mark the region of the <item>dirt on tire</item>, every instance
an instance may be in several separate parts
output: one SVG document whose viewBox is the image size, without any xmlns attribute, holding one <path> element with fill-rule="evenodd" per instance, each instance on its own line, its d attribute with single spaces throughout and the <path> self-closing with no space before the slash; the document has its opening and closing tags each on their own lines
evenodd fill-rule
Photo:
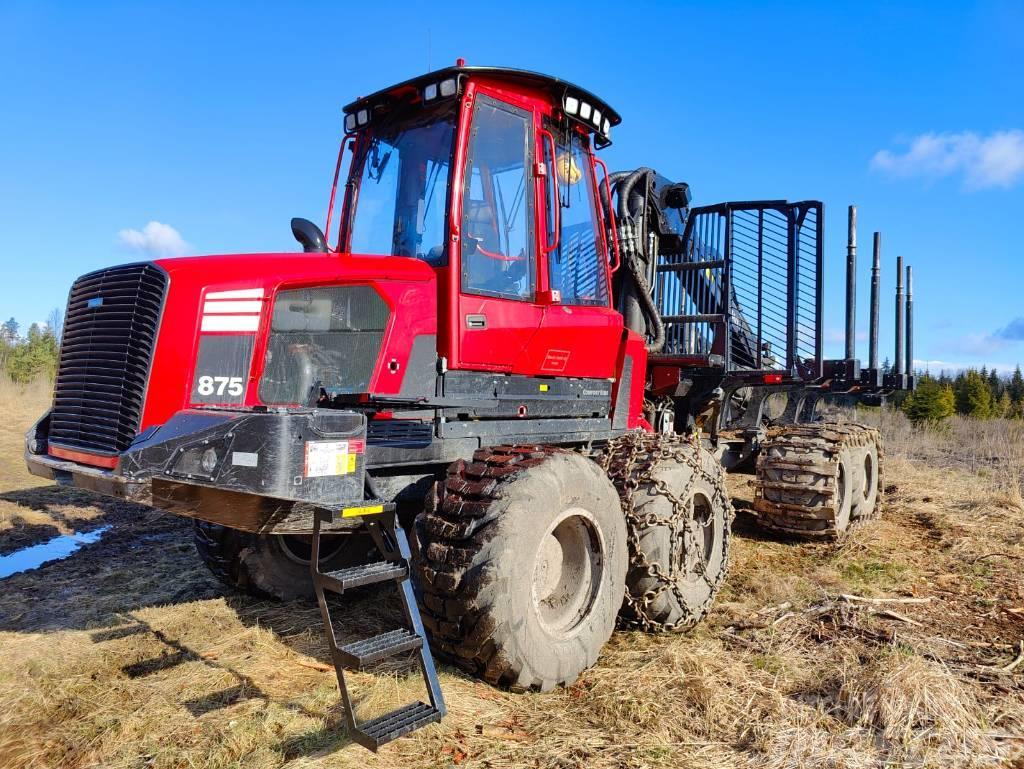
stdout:
<svg viewBox="0 0 1024 769">
<path fill-rule="evenodd" d="M 592 666 L 614 629 L 624 590 L 627 561 L 626 529 L 614 487 L 595 462 L 571 451 L 539 446 L 499 446 L 477 450 L 471 462 L 460 460 L 453 464 L 415 524 L 417 545 L 415 563 L 422 615 L 434 652 L 489 682 L 519 690 L 547 690 L 574 682 L 581 672 Z M 569 557 L 573 536 L 556 546 L 552 544 L 565 521 L 589 531 L 591 550 L 599 550 L 597 558 L 578 564 Z M 565 545 L 564 580 L 558 580 L 562 565 L 549 568 L 542 554 Z M 560 594 L 561 586 L 584 585 L 583 599 L 573 591 Z M 559 617 L 566 606 L 570 616 L 564 623 Z"/>
</svg>

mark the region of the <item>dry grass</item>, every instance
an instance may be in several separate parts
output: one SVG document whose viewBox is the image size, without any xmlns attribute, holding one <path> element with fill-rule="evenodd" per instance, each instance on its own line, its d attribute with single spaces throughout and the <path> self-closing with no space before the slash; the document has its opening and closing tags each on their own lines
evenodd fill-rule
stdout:
<svg viewBox="0 0 1024 769">
<path fill-rule="evenodd" d="M 25 433 L 49 407 L 52 394 L 52 382 L 40 380 L 21 386 L 0 372 L 0 556 L 31 543 L 54 536 L 93 528 L 101 511 L 87 494 L 53 488 L 45 480 L 33 477 L 28 473 L 22 460 Z"/>
<path fill-rule="evenodd" d="M 733 570 L 716 609 L 694 633 L 676 637 L 617 632 L 599 662 L 571 688 L 544 695 L 517 695 L 491 688 L 442 665 L 441 676 L 451 715 L 444 721 L 370 755 L 345 738 L 315 606 L 264 602 L 228 593 L 208 576 L 192 550 L 187 523 L 131 505 L 68 497 L 33 483 L 20 469 L 20 430 L 39 405 L 2 400 L 11 417 L 4 420 L 2 488 L 9 520 L 59 508 L 69 522 L 78 510 L 114 527 L 108 536 L 63 561 L 0 583 L 0 767 L 386 767 L 767 767 L 1008 766 L 1024 747 L 1024 666 L 1003 673 L 1024 633 L 1024 513 L 1010 481 L 1022 450 L 1015 426 L 954 425 L 948 434 L 916 434 L 889 416 L 875 413 L 889 437 L 886 483 L 890 486 L 884 518 L 859 528 L 842 547 L 784 541 L 761 534 L 742 511 L 737 519 Z M 418 693 L 418 677 L 402 664 L 392 664 L 379 676 L 355 675 L 355 692 L 366 713 Z M 354 635 L 394 622 L 398 606 L 364 595 L 339 608 L 338 623 Z M 924 603 L 876 605 L 837 601 L 841 593 L 928 598 Z M 740 509 L 749 493 L 746 475 L 730 479 Z M 983 428 L 971 449 L 963 436 Z M 881 613 L 890 607 L 905 620 Z"/>
</svg>

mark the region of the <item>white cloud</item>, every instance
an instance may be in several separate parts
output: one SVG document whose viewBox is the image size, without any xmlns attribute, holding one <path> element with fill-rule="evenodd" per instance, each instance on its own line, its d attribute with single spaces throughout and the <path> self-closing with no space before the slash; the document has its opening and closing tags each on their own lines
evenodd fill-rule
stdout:
<svg viewBox="0 0 1024 769">
<path fill-rule="evenodd" d="M 123 229 L 118 234 L 118 239 L 121 244 L 133 250 L 140 251 L 151 256 L 176 256 L 185 253 L 188 249 L 188 245 L 177 230 L 170 225 L 151 220 L 141 230 L 133 229 Z"/>
<path fill-rule="evenodd" d="M 871 168 L 898 177 L 913 177 L 936 178 L 958 174 L 963 176 L 967 189 L 980 189 L 990 187 L 1011 187 L 1024 177 L 1024 130 L 997 131 L 985 136 L 969 131 L 959 133 L 923 134 L 911 140 L 905 152 L 882 150 L 876 153 L 871 161 Z"/>
</svg>

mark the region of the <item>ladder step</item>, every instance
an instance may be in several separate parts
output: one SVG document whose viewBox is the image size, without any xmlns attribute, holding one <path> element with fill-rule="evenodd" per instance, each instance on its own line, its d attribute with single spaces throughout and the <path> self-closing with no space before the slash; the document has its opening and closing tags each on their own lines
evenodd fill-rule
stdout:
<svg viewBox="0 0 1024 769">
<path fill-rule="evenodd" d="M 393 580 L 401 579 L 407 576 L 407 565 L 402 561 L 379 561 L 322 573 L 318 575 L 324 587 L 340 592 L 357 587 Z"/>
<path fill-rule="evenodd" d="M 421 648 L 423 644 L 422 638 L 406 628 L 400 628 L 370 638 L 353 642 L 339 648 L 345 666 L 360 669 L 386 658 L 399 654 Z"/>
<path fill-rule="evenodd" d="M 358 725 L 355 737 L 358 742 L 373 750 L 397 738 L 430 724 L 441 720 L 442 714 L 432 706 L 421 702 L 415 702 L 379 717 Z"/>
</svg>

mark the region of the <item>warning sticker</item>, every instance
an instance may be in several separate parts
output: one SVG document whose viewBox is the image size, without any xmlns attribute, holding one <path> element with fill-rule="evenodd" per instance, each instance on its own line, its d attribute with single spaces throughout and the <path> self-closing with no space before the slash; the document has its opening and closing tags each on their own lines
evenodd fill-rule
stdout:
<svg viewBox="0 0 1024 769">
<path fill-rule="evenodd" d="M 350 451 L 349 441 L 315 441 L 305 443 L 305 477 L 341 476 L 355 472 L 357 455 Z"/>
</svg>

